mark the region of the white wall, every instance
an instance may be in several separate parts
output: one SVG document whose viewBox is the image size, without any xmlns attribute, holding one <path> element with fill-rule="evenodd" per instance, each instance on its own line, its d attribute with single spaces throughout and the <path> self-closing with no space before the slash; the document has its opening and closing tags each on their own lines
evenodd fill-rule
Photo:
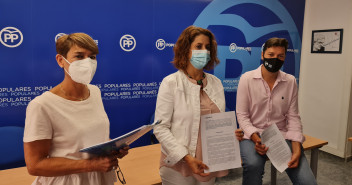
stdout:
<svg viewBox="0 0 352 185">
<path fill-rule="evenodd" d="M 350 148 L 346 148 L 346 139 L 352 132 L 347 130 L 352 128 L 351 123 L 352 119 L 349 115 L 352 103 L 351 95 L 352 73 L 352 39 L 351 35 L 352 27 L 352 0 L 306 0 L 303 34 L 302 43 L 302 48 L 299 91 L 299 106 L 303 125 L 304 133 L 330 142 L 323 150 L 341 157 L 346 157 L 346 151 L 349 156 L 351 152 Z M 343 37 L 342 54 L 322 54 L 310 53 L 311 47 L 312 30 L 337 29 L 343 28 Z"/>
</svg>

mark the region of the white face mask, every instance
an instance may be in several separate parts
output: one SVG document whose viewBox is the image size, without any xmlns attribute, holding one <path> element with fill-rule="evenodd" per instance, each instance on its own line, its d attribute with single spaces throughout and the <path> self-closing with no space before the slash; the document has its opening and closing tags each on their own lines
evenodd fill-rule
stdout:
<svg viewBox="0 0 352 185">
<path fill-rule="evenodd" d="M 70 76 L 72 80 L 78 83 L 84 84 L 86 85 L 90 83 L 93 78 L 96 71 L 97 65 L 97 60 L 94 60 L 89 57 L 85 58 L 86 59 L 79 60 L 72 62 L 71 63 L 62 56 L 67 63 L 70 64 L 68 71 L 65 70 L 67 69 L 64 69 Z"/>
</svg>

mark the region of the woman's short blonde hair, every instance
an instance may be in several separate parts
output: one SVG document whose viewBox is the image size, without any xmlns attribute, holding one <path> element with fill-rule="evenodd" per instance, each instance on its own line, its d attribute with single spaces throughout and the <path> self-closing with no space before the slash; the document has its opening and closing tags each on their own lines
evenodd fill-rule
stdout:
<svg viewBox="0 0 352 185">
<path fill-rule="evenodd" d="M 70 50 L 72 46 L 76 45 L 80 47 L 88 50 L 92 52 L 93 55 L 98 54 L 99 52 L 97 44 L 94 41 L 90 36 L 84 33 L 72 33 L 70 34 L 61 36 L 56 42 L 56 49 L 57 53 L 65 57 L 67 57 L 67 54 L 69 50 Z"/>
<path fill-rule="evenodd" d="M 185 71 L 190 61 L 189 55 L 192 42 L 194 41 L 197 36 L 202 34 L 208 37 L 210 42 L 210 60 L 206 66 L 204 68 L 205 70 L 209 70 L 213 69 L 216 65 L 220 63 L 219 59 L 217 57 L 217 43 L 213 34 L 210 30 L 194 26 L 189 26 L 182 32 L 177 41 L 174 48 L 174 59 L 172 62 L 177 69 Z"/>
</svg>

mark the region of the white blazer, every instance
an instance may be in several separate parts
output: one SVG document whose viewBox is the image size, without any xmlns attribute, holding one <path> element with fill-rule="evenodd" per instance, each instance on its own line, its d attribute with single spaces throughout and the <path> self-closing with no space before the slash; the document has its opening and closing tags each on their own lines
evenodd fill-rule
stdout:
<svg viewBox="0 0 352 185">
<path fill-rule="evenodd" d="M 162 120 L 162 123 L 154 127 L 154 133 L 161 144 L 162 148 L 161 149 L 163 153 L 167 156 L 164 161 L 167 166 L 172 166 L 182 159 L 185 155 L 189 154 L 194 157 L 197 143 L 200 120 L 200 86 L 192 83 L 183 71 L 178 71 L 164 78 L 160 86 L 157 99 L 155 115 L 155 120 Z M 212 74 L 206 73 L 207 83 L 203 90 L 216 105 L 222 113 L 225 111 L 225 101 L 224 90 L 221 81 Z"/>
</svg>

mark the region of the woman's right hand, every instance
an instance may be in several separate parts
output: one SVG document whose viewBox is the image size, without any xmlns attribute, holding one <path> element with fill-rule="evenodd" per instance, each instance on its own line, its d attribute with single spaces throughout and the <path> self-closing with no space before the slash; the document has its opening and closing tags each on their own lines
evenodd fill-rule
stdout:
<svg viewBox="0 0 352 185">
<path fill-rule="evenodd" d="M 95 171 L 106 172 L 110 171 L 118 166 L 118 160 L 116 155 L 110 155 L 112 156 L 102 157 L 95 157 L 91 159 L 89 159 L 91 167 L 91 170 L 89 171 Z"/>
<path fill-rule="evenodd" d="M 188 155 L 185 156 L 184 159 L 185 160 L 187 164 L 191 169 L 194 174 L 197 174 L 204 177 L 210 175 L 210 173 L 204 173 L 204 170 L 209 168 L 208 167 L 207 165 L 206 165 L 201 161 L 193 157 L 188 154 Z"/>
</svg>

